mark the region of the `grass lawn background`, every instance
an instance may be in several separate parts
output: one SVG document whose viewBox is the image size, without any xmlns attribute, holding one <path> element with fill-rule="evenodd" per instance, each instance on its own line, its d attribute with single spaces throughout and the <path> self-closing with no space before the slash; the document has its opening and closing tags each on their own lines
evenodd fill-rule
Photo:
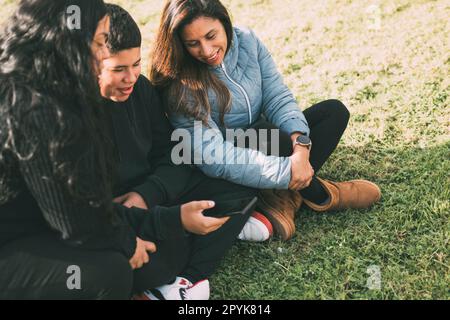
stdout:
<svg viewBox="0 0 450 320">
<path fill-rule="evenodd" d="M 357 178 L 365 178 L 380 184 L 383 194 L 382 202 L 369 210 L 355 210 L 332 214 L 318 214 L 303 208 L 296 217 L 297 234 L 290 242 L 271 241 L 263 244 L 238 243 L 226 257 L 218 272 L 211 279 L 212 299 L 450 299 L 450 265 L 449 261 L 450 207 L 450 126 L 449 89 L 450 60 L 449 31 L 450 2 L 443 0 L 390 1 L 386 0 L 363 1 L 339 0 L 225 0 L 235 24 L 251 27 L 268 47 L 303 110 L 324 99 L 335 98 L 344 102 L 352 114 L 349 126 L 338 149 L 320 173 L 323 177 L 339 181 Z M 148 55 L 163 3 L 159 0 L 126 0 L 110 2 L 121 4 L 130 11 L 139 24 L 144 36 L 144 65 L 148 65 Z M 367 285 L 371 278 L 370 266 L 380 268 L 381 289 L 369 289 Z M 0 0 L 0 21 L 4 20 L 14 7 L 16 1 Z"/>
</svg>

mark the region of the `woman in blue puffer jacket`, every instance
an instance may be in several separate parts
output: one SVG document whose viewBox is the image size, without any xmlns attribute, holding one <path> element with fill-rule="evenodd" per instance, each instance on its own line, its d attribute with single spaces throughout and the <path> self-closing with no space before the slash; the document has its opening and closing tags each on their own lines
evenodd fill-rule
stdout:
<svg viewBox="0 0 450 320">
<path fill-rule="evenodd" d="M 251 30 L 233 27 L 228 12 L 219 0 L 168 0 L 164 9 L 150 65 L 150 77 L 155 85 L 162 88 L 167 102 L 170 121 L 177 130 L 177 136 L 183 136 L 183 160 L 192 161 L 207 175 L 258 189 L 274 189 L 279 191 L 265 191 L 260 198 L 259 208 L 271 221 L 276 232 L 284 239 L 290 238 L 295 230 L 294 215 L 302 200 L 312 209 L 320 212 L 348 208 L 365 208 L 378 201 L 382 195 L 378 186 L 368 181 L 358 180 L 336 183 L 316 177 L 317 173 L 335 149 L 348 124 L 349 112 L 339 100 L 328 100 L 315 105 L 302 112 L 289 88 L 285 85 L 268 50 Z"/>
</svg>

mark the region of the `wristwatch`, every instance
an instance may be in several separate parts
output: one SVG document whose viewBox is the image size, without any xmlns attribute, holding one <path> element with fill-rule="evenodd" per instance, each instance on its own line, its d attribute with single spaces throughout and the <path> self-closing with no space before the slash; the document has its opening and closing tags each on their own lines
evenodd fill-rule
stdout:
<svg viewBox="0 0 450 320">
<path fill-rule="evenodd" d="M 311 139 L 307 136 L 302 134 L 297 137 L 295 141 L 294 146 L 297 145 L 303 146 L 311 150 L 312 144 L 312 143 Z"/>
</svg>

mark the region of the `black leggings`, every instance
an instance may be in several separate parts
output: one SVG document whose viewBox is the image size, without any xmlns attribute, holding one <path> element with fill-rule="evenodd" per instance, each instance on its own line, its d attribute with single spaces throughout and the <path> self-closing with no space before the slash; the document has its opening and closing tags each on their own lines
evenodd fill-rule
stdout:
<svg viewBox="0 0 450 320">
<path fill-rule="evenodd" d="M 312 147 L 310 155 L 310 163 L 317 174 L 336 148 L 347 126 L 350 115 L 348 109 L 339 100 L 327 100 L 312 106 L 304 111 L 305 116 L 310 128 L 310 136 L 312 143 Z M 327 195 L 323 189 L 319 181 L 314 177 L 309 187 L 300 191 L 303 197 L 316 203 L 321 203 L 327 199 Z M 283 156 L 287 157 L 292 155 L 293 151 L 292 141 L 290 135 L 280 131 L 279 149 L 279 153 L 273 155 Z M 261 119 L 252 127 L 256 129 L 276 129 L 278 128 L 263 119 Z M 268 154 L 274 153 L 268 145 Z M 268 141 L 271 142 L 270 135 Z"/>
<path fill-rule="evenodd" d="M 139 293 L 147 289 L 163 285 L 171 281 L 177 276 L 183 276 L 194 282 L 207 278 L 214 272 L 223 257 L 230 248 L 249 217 L 246 215 L 233 217 L 218 230 L 205 236 L 189 235 L 183 239 L 156 242 L 157 252 L 150 255 L 150 261 L 140 269 L 132 271 L 127 259 L 121 254 L 113 251 L 89 251 L 68 246 L 58 239 L 56 235 L 49 232 L 13 241 L 0 248 L 0 299 L 129 299 L 132 293 Z M 184 194 L 180 196 L 179 204 L 195 200 L 218 200 L 222 198 L 244 198 L 256 195 L 256 190 L 240 186 L 221 180 L 208 178 L 197 170 L 193 170 L 189 187 Z M 69 290 L 66 283 L 71 280 L 70 266 L 78 266 L 81 273 L 81 289 Z"/>
</svg>

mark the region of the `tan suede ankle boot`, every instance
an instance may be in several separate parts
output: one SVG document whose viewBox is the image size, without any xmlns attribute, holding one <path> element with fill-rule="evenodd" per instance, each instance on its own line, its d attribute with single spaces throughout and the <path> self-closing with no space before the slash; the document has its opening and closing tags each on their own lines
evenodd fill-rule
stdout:
<svg viewBox="0 0 450 320">
<path fill-rule="evenodd" d="M 294 220 L 295 214 L 300 207 L 303 201 L 301 196 L 298 192 L 287 190 L 260 190 L 259 197 L 258 207 L 263 214 L 268 218 L 272 225 L 276 235 L 280 237 L 283 240 L 287 240 L 291 238 L 295 232 L 295 225 Z"/>
<path fill-rule="evenodd" d="M 320 182 L 329 196 L 329 202 L 324 205 L 319 205 L 305 199 L 304 200 L 305 204 L 312 209 L 319 212 L 339 210 L 351 208 L 356 209 L 367 208 L 377 202 L 381 199 L 381 192 L 379 187 L 374 183 L 364 180 L 355 180 L 344 182 L 333 182 L 328 180 L 317 178 Z"/>
</svg>

